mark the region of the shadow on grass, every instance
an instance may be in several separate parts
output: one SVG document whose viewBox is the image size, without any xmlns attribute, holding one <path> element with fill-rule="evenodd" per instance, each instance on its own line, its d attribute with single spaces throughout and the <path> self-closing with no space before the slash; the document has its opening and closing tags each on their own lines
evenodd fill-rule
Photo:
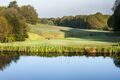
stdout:
<svg viewBox="0 0 120 80">
<path fill-rule="evenodd" d="M 95 41 L 108 42 L 120 42 L 120 32 L 115 33 L 115 32 L 100 31 L 95 30 L 91 30 L 77 29 L 71 29 L 67 30 L 60 30 L 65 33 L 65 38 L 69 38 L 69 37 L 73 38 L 77 38 L 89 40 Z"/>
</svg>

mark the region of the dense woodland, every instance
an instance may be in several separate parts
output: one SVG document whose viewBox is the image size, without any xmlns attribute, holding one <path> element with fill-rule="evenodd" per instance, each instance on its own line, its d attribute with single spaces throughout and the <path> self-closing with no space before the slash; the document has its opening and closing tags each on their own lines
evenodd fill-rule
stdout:
<svg viewBox="0 0 120 80">
<path fill-rule="evenodd" d="M 107 21 L 110 16 L 111 15 L 105 15 L 101 13 L 95 13 L 97 14 L 88 15 L 84 15 L 70 16 L 65 16 L 61 18 L 46 18 L 40 19 L 40 23 L 53 25 L 62 26 L 75 28 L 86 29 L 94 29 L 105 30 L 109 30 L 110 29 L 107 24 Z"/>
</svg>

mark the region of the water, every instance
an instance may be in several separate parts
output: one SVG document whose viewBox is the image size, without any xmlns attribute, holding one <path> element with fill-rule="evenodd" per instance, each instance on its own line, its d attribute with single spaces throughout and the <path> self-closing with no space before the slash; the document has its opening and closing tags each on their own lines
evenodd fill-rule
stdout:
<svg viewBox="0 0 120 80">
<path fill-rule="evenodd" d="M 15 56 L 8 55 L 10 56 L 6 55 L 8 56 L 0 56 L 0 80 L 120 80 L 120 70 L 119 66 L 120 64 L 118 57 L 116 58 L 112 58 L 108 56 L 107 57 L 99 56 L 87 56 L 87 57 L 83 55 L 84 56 L 66 56 L 50 57 L 32 56 L 22 56 L 14 55 Z"/>
</svg>

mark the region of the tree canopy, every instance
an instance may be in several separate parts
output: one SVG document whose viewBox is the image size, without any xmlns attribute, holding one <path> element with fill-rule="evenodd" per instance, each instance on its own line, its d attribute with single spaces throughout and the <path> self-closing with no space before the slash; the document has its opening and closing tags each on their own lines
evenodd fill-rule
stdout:
<svg viewBox="0 0 120 80">
<path fill-rule="evenodd" d="M 60 26 L 70 27 L 74 28 L 87 29 L 100 29 L 101 30 L 108 29 L 107 21 L 109 17 L 109 15 L 105 15 L 101 13 L 97 13 L 95 14 L 88 15 L 84 15 L 70 16 L 65 16 L 61 18 L 44 18 L 40 20 L 40 23 L 46 24 L 50 24 Z"/>
<path fill-rule="evenodd" d="M 13 1 L 9 3 L 8 8 L 18 8 L 17 1 Z"/>
<path fill-rule="evenodd" d="M 114 31 L 120 31 L 120 0 L 116 0 L 115 4 L 113 8 L 114 13 L 113 14 L 109 19 L 108 21 L 108 25 L 113 28 Z"/>
<path fill-rule="evenodd" d="M 21 7 L 20 6 L 20 11 L 21 15 L 25 18 L 26 22 L 32 24 L 36 24 L 38 21 L 38 15 L 35 9 L 33 9 L 35 8 L 30 5 L 26 5 Z"/>
<path fill-rule="evenodd" d="M 28 27 L 27 23 L 32 24 L 36 24 L 38 20 L 38 16 L 36 10 L 34 9 L 35 8 L 29 5 L 26 5 L 19 7 L 16 1 L 12 1 L 12 3 L 11 1 L 7 7 L 0 7 L 0 42 L 4 42 L 19 41 L 23 41 L 28 37 L 27 33 L 28 29 Z"/>
</svg>

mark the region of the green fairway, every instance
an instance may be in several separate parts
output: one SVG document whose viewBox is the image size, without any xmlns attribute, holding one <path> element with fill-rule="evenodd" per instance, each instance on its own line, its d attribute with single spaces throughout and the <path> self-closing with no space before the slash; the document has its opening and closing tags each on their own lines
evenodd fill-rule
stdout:
<svg viewBox="0 0 120 80">
<path fill-rule="evenodd" d="M 78 29 L 65 27 L 52 26 L 43 24 L 38 24 L 36 25 L 30 25 L 31 30 L 30 31 L 29 35 L 30 37 L 28 40 L 33 40 L 33 39 L 35 40 L 36 39 L 38 41 L 44 39 L 44 41 L 49 42 L 56 43 L 60 43 L 58 44 L 62 43 L 72 45 L 73 43 L 79 45 L 86 44 L 97 45 L 101 44 L 99 45 L 103 44 L 101 45 L 106 44 L 104 45 L 109 44 L 107 45 L 120 42 L 120 35 L 117 34 L 119 33 L 115 33 L 107 31 L 91 30 Z M 36 36 L 34 36 L 34 35 L 37 34 L 37 37 L 40 37 L 38 38 L 33 38 L 36 37 Z M 33 35 L 31 35 L 32 32 Z M 32 39 L 31 37 L 32 36 L 33 36 Z"/>
</svg>

